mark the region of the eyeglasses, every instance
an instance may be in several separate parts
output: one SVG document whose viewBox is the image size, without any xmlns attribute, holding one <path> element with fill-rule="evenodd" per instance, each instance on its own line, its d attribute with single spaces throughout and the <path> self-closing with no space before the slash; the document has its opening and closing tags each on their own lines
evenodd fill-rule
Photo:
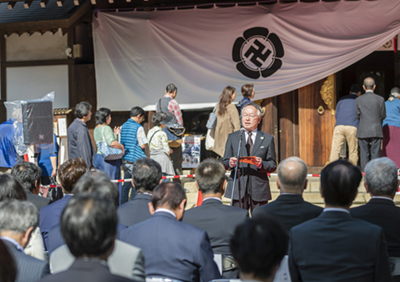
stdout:
<svg viewBox="0 0 400 282">
<path fill-rule="evenodd" d="M 243 114 L 242 117 L 246 118 L 249 117 L 253 119 L 259 117 L 257 115 L 251 114 L 250 115 L 246 113 L 247 114 Z"/>
</svg>

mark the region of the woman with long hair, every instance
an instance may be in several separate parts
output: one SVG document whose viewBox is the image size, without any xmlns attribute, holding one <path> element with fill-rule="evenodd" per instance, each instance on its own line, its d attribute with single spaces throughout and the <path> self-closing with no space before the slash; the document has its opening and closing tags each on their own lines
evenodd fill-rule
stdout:
<svg viewBox="0 0 400 282">
<path fill-rule="evenodd" d="M 94 139 L 96 143 L 104 140 L 109 147 L 121 149 L 124 153 L 124 146 L 118 142 L 117 136 L 121 131 L 121 127 L 115 127 L 113 131 L 109 125 L 111 122 L 111 110 L 107 108 L 100 108 L 96 113 L 95 117 L 96 121 L 96 126 L 94 130 Z M 121 165 L 122 159 L 112 160 L 105 160 L 98 149 L 96 154 L 94 158 L 94 168 L 105 172 L 109 176 L 111 180 L 120 179 L 121 177 Z"/>
<path fill-rule="evenodd" d="M 220 100 L 216 108 L 217 118 L 214 137 L 214 147 L 213 151 L 217 154 L 222 157 L 224 156 L 226 142 L 229 134 L 234 132 L 240 129 L 240 123 L 239 116 L 238 112 L 236 108 L 232 103 L 236 96 L 235 88 L 231 86 L 226 86 L 220 96 Z"/>
</svg>

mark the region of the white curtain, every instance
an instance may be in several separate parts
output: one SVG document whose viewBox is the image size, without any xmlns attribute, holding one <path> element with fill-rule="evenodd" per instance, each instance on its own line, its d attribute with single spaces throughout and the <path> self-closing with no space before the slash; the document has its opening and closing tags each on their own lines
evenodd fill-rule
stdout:
<svg viewBox="0 0 400 282">
<path fill-rule="evenodd" d="M 218 100 L 223 88 L 229 85 L 236 87 L 237 100 L 241 98 L 240 89 L 243 84 L 252 83 L 256 86 L 256 100 L 281 94 L 309 84 L 335 73 L 359 60 L 374 51 L 400 32 L 400 1 L 396 0 L 364 1 L 355 1 L 279 3 L 270 5 L 260 5 L 224 8 L 178 10 L 143 12 L 99 12 L 93 21 L 93 26 L 98 105 L 108 107 L 113 110 L 128 110 L 135 105 L 150 108 L 163 96 L 167 83 L 174 83 L 178 88 L 177 100 L 183 108 L 194 108 L 214 105 Z"/>
</svg>

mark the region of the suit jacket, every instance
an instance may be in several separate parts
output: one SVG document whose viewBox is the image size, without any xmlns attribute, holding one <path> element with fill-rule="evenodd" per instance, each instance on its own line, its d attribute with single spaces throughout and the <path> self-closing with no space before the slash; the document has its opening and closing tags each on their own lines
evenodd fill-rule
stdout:
<svg viewBox="0 0 400 282">
<path fill-rule="evenodd" d="M 143 252 L 139 249 L 121 241 L 115 239 L 115 246 L 113 251 L 107 261 L 110 271 L 113 274 L 121 276 L 138 281 L 145 282 L 145 265 Z M 67 245 L 62 245 L 51 254 L 50 259 L 51 272 L 54 274 L 68 269 L 73 263 L 75 259 L 68 249 Z"/>
<path fill-rule="evenodd" d="M 61 216 L 63 210 L 68 201 L 72 198 L 72 195 L 65 195 L 63 198 L 47 206 L 43 207 L 40 211 L 40 221 L 39 225 L 42 235 L 46 251 L 47 249 L 48 251 L 48 235 L 51 228 L 55 226 L 60 224 Z"/>
<path fill-rule="evenodd" d="M 357 131 L 356 138 L 383 138 L 382 127 L 382 122 L 386 115 L 386 111 L 385 107 L 384 98 L 369 91 L 364 94 L 358 97 L 355 101 L 355 107 L 356 115 L 360 122 Z"/>
<path fill-rule="evenodd" d="M 132 282 L 132 280 L 119 276 L 110 273 L 110 271 L 107 265 L 103 264 L 96 260 L 90 260 L 78 259 L 73 262 L 70 268 L 65 271 L 45 277 L 39 282 L 68 282 L 72 281 L 77 282 L 128 282 L 128 281 Z"/>
<path fill-rule="evenodd" d="M 314 205 L 310 203 L 305 201 L 301 195 L 289 194 L 285 195 L 281 195 L 274 201 L 263 206 L 256 208 L 253 213 L 253 216 L 262 215 L 268 215 L 276 219 L 282 223 L 288 233 L 292 227 L 319 216 L 323 210 L 323 208 Z"/>
<path fill-rule="evenodd" d="M 118 207 L 117 213 L 118 213 L 119 222 L 127 226 L 131 226 L 138 223 L 143 221 L 151 217 L 149 210 L 148 204 L 151 200 L 152 195 L 146 194 L 137 194 L 133 199 L 129 201 Z"/>
<path fill-rule="evenodd" d="M 292 228 L 290 232 L 289 257 L 289 268 L 292 281 L 325 281 L 336 282 L 334 281 L 346 282 L 393 281 L 390 273 L 390 269 L 384 236 L 381 228 L 377 226 L 361 220 L 352 218 L 348 213 L 340 211 L 329 211 L 322 212 L 320 216 Z"/>
<path fill-rule="evenodd" d="M 351 213 L 352 217 L 357 218 L 364 220 L 381 227 L 385 236 L 386 241 L 388 249 L 388 253 L 390 257 L 400 257 L 400 208 L 395 206 L 395 204 L 390 200 L 376 198 L 372 198 L 366 205 L 361 206 L 351 209 Z"/>
<path fill-rule="evenodd" d="M 251 197 L 254 201 L 266 201 L 271 199 L 271 195 L 267 173 L 275 171 L 277 165 L 275 156 L 274 137 L 259 130 L 258 130 L 251 154 L 250 156 L 262 157 L 262 166 L 259 170 L 255 165 L 245 164 L 240 164 L 240 174 L 241 198 L 243 198 L 246 193 L 249 193 Z M 240 131 L 236 131 L 228 136 L 223 161 L 225 168 L 232 171 L 229 177 L 225 197 L 231 198 L 235 169 L 229 167 L 229 159 L 232 157 L 236 157 L 240 138 Z M 241 157 L 248 156 L 246 146 L 245 134 L 243 132 L 240 154 Z M 238 187 L 239 181 L 236 181 L 236 187 L 234 192 L 233 199 L 238 200 L 239 198 L 239 194 Z M 251 189 L 247 184 L 249 179 L 251 179 Z"/>
<path fill-rule="evenodd" d="M 121 240 L 142 249 L 145 257 L 145 265 L 147 277 L 156 276 L 167 277 L 173 279 L 190 282 L 195 281 L 207 282 L 211 280 L 221 278 L 218 269 L 213 259 L 213 254 L 209 240 L 206 232 L 190 225 L 179 221 L 173 216 L 166 212 L 156 212 L 151 218 L 147 220 L 132 226 L 122 232 L 121 236 Z"/>
<path fill-rule="evenodd" d="M 40 211 L 42 207 L 46 206 L 50 203 L 50 199 L 41 197 L 37 195 L 34 194 L 30 191 L 25 190 L 25 191 L 27 195 L 27 200 L 35 205 L 38 210 L 39 211 Z"/>
<path fill-rule="evenodd" d="M 52 227 L 49 232 L 48 235 L 48 252 L 50 256 L 53 251 L 54 251 L 61 246 L 65 244 L 65 242 L 62 236 L 61 229 L 60 225 L 55 225 L 57 226 Z M 120 237 L 121 232 L 127 228 L 127 226 L 118 223 L 117 228 L 117 232 L 116 239 L 119 239 Z"/>
<path fill-rule="evenodd" d="M 229 242 L 234 233 L 236 226 L 244 222 L 249 216 L 248 211 L 235 207 L 224 205 L 219 201 L 215 199 L 204 200 L 203 205 L 185 211 L 182 221 L 196 227 L 206 231 L 210 240 L 211 246 L 215 254 L 231 254 L 230 249 Z"/>
<path fill-rule="evenodd" d="M 49 266 L 47 262 L 43 261 L 37 259 L 27 255 L 22 251 L 17 249 L 17 247 L 12 243 L 6 240 L 3 240 L 4 244 L 6 245 L 16 264 L 17 268 L 17 273 L 16 282 L 35 282 L 39 280 L 44 276 L 49 274 Z"/>
</svg>

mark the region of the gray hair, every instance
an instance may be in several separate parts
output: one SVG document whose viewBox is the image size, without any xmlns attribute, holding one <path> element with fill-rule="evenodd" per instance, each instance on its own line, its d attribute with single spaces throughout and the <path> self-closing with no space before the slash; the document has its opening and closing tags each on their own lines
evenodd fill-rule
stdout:
<svg viewBox="0 0 400 282">
<path fill-rule="evenodd" d="M 81 119 L 89 114 L 89 110 L 93 107 L 87 102 L 84 101 L 79 103 L 75 106 L 75 114 L 77 118 Z"/>
<path fill-rule="evenodd" d="M 400 89 L 397 87 L 395 87 L 391 89 L 391 96 L 393 97 L 389 97 L 389 101 L 393 101 L 395 97 L 396 98 L 399 98 L 400 94 Z"/>
<path fill-rule="evenodd" d="M 35 228 L 38 226 L 38 222 L 39 216 L 37 208 L 31 203 L 26 201 L 11 200 L 7 200 L 0 203 L 0 232 L 5 231 L 12 231 L 16 233 L 24 233 L 31 227 Z"/>
<path fill-rule="evenodd" d="M 303 160 L 297 157 L 293 156 L 286 159 L 279 163 L 277 171 L 278 177 L 282 188 L 286 190 L 295 191 L 301 191 L 304 187 L 305 182 L 307 177 L 307 166 Z"/>
<path fill-rule="evenodd" d="M 367 77 L 366 79 L 365 77 L 363 84 L 366 90 L 372 90 L 375 85 L 375 82 L 373 78 L 369 77 Z"/>
<path fill-rule="evenodd" d="M 377 196 L 392 196 L 397 191 L 398 187 L 398 173 L 396 164 L 388 158 L 384 157 L 380 158 L 374 159 L 367 163 L 365 170 L 365 180 L 370 191 L 372 195 Z"/>
<path fill-rule="evenodd" d="M 247 107 L 251 106 L 255 108 L 257 111 L 258 117 L 260 117 L 264 114 L 262 108 L 258 105 L 252 102 L 248 104 L 247 104 L 243 107 L 242 111 Z"/>
</svg>

